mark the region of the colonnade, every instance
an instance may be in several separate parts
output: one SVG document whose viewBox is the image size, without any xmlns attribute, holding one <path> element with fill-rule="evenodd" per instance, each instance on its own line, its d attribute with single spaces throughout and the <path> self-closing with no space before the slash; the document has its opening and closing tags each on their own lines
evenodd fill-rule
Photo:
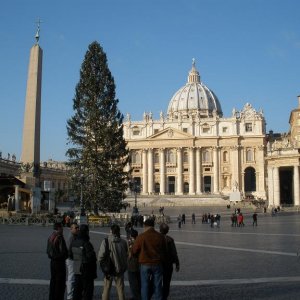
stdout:
<svg viewBox="0 0 300 300">
<path fill-rule="evenodd" d="M 175 188 L 174 193 L 181 196 L 184 192 L 183 188 L 184 186 L 184 174 L 188 180 L 189 189 L 187 194 L 191 195 L 202 194 L 204 190 L 203 184 L 202 147 L 192 147 L 186 148 L 188 155 L 188 162 L 183 161 L 183 147 L 173 148 L 176 159 L 173 164 L 166 161 L 166 149 L 164 148 L 158 149 L 159 155 L 159 172 L 155 172 L 154 152 L 154 148 L 142 149 L 142 194 L 148 195 L 154 193 L 155 184 L 159 182 L 160 189 L 159 193 L 162 194 L 169 193 L 168 186 L 168 176 L 175 177 Z M 220 171 L 220 147 L 213 147 L 212 158 L 208 163 L 211 168 L 211 170 L 208 175 L 212 177 L 211 192 L 217 194 L 220 192 L 219 181 Z M 159 181 L 155 182 L 155 175 L 159 175 Z M 184 167 L 189 171 L 184 173 Z"/>
<path fill-rule="evenodd" d="M 269 166 L 268 169 L 268 192 L 269 206 L 273 206 L 276 207 L 281 205 L 280 192 L 280 168 L 277 166 Z M 293 167 L 292 165 L 293 171 L 293 196 L 294 206 L 299 206 L 300 204 L 300 192 L 299 171 L 299 167 L 298 165 L 294 165 Z"/>
</svg>

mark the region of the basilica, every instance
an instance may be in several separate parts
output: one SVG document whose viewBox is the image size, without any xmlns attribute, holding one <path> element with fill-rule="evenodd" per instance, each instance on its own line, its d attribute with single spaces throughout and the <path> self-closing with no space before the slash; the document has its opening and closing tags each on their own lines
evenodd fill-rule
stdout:
<svg viewBox="0 0 300 300">
<path fill-rule="evenodd" d="M 231 116 L 227 117 L 223 116 L 221 104 L 215 93 L 204 84 L 193 60 L 192 67 L 188 75 L 187 82 L 171 97 L 166 114 L 160 113 L 159 119 L 155 120 L 152 113 L 144 113 L 142 121 L 131 120 L 131 115 L 127 114 L 124 124 L 124 135 L 131 153 L 131 166 L 133 179 L 137 184 L 142 195 L 201 195 L 205 194 L 224 195 L 229 195 L 233 189 L 238 189 L 243 192 L 245 196 L 252 196 L 257 198 L 266 199 L 266 186 L 265 182 L 266 170 L 264 160 L 266 153 L 266 124 L 262 110 L 257 111 L 250 103 L 245 103 L 244 107 L 240 110 L 233 108 Z"/>
</svg>

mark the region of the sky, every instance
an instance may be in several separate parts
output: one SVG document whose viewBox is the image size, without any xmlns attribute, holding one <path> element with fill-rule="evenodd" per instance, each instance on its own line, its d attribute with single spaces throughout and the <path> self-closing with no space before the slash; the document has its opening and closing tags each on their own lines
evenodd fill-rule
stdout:
<svg viewBox="0 0 300 300">
<path fill-rule="evenodd" d="M 285 132 L 289 130 L 290 111 L 298 107 L 297 97 L 300 93 L 300 1 L 296 0 L 105 0 L 53 0 L 49 1 L 31 0 L 2 0 L 0 14 L 0 147 L 3 158 L 14 153 L 19 161 L 21 154 L 25 100 L 30 47 L 34 45 L 37 26 L 36 21 L 41 18 L 40 45 L 43 50 L 43 71 L 41 127 L 41 160 L 66 160 L 65 153 L 68 148 L 66 122 L 74 113 L 72 107 L 76 84 L 79 80 L 79 71 L 89 44 L 98 40 L 107 56 L 108 65 L 116 83 L 116 95 L 119 100 L 119 108 L 123 114 L 130 113 L 132 120 L 141 120 L 144 112 L 152 112 L 155 119 L 159 118 L 160 111 L 166 112 L 169 102 L 176 91 L 186 84 L 188 74 L 194 57 L 203 83 L 215 93 L 220 101 L 224 117 L 230 117 L 233 107 L 240 111 L 248 101 L 256 110 L 263 109 L 268 131 Z"/>
</svg>

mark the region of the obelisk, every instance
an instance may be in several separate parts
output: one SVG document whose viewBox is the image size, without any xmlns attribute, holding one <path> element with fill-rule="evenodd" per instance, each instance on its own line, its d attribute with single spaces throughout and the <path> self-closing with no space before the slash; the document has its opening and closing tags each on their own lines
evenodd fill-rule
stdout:
<svg viewBox="0 0 300 300">
<path fill-rule="evenodd" d="M 40 162 L 40 137 L 41 115 L 41 95 L 42 73 L 42 60 L 43 52 L 39 44 L 39 40 L 40 24 L 38 23 L 37 33 L 35 37 L 36 41 L 35 45 L 31 48 L 29 65 L 28 72 L 27 85 L 26 98 L 24 120 L 22 149 L 21 160 L 22 163 L 31 165 L 33 169 L 37 167 L 38 169 Z"/>
</svg>

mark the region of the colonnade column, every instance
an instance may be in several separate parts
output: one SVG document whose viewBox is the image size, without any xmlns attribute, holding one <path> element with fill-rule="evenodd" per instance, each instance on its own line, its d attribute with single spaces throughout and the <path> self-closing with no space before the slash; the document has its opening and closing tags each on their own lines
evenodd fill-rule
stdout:
<svg viewBox="0 0 300 300">
<path fill-rule="evenodd" d="M 294 166 L 294 177 L 293 175 L 294 181 L 294 206 L 299 206 L 300 202 L 299 195 L 299 168 L 298 166 Z"/>
<path fill-rule="evenodd" d="M 280 186 L 279 173 L 279 169 L 278 167 L 274 167 L 273 172 L 273 177 L 274 195 L 274 205 L 277 206 L 275 207 L 280 206 Z"/>
<path fill-rule="evenodd" d="M 195 165 L 194 148 L 192 147 L 190 148 L 189 149 L 189 193 L 190 195 L 194 195 L 195 193 Z"/>
<path fill-rule="evenodd" d="M 14 194 L 15 200 L 15 211 L 18 212 L 20 208 L 19 205 L 20 207 L 20 198 L 19 189 L 19 185 L 15 185 L 15 196 Z"/>
<path fill-rule="evenodd" d="M 201 194 L 202 192 L 202 171 L 201 154 L 201 148 L 196 148 L 196 194 Z"/>
<path fill-rule="evenodd" d="M 274 206 L 274 188 L 273 171 L 273 167 L 268 167 L 268 199 L 269 207 L 270 207 Z"/>
<path fill-rule="evenodd" d="M 214 176 L 214 192 L 215 194 L 219 193 L 219 166 L 218 151 L 218 147 L 214 147 L 213 152 Z"/>
<path fill-rule="evenodd" d="M 165 194 L 165 153 L 164 149 L 160 149 L 160 194 L 163 195 Z"/>
<path fill-rule="evenodd" d="M 143 194 L 147 194 L 148 192 L 148 178 L 147 157 L 147 151 L 148 150 L 144 149 L 142 151 L 142 155 L 143 171 L 143 189 L 142 187 Z"/>
<path fill-rule="evenodd" d="M 177 195 L 182 195 L 183 193 L 183 174 L 182 157 L 182 148 L 177 148 Z"/>
<path fill-rule="evenodd" d="M 152 194 L 153 192 L 153 149 L 151 148 L 149 149 L 148 150 L 148 194 Z"/>
</svg>

